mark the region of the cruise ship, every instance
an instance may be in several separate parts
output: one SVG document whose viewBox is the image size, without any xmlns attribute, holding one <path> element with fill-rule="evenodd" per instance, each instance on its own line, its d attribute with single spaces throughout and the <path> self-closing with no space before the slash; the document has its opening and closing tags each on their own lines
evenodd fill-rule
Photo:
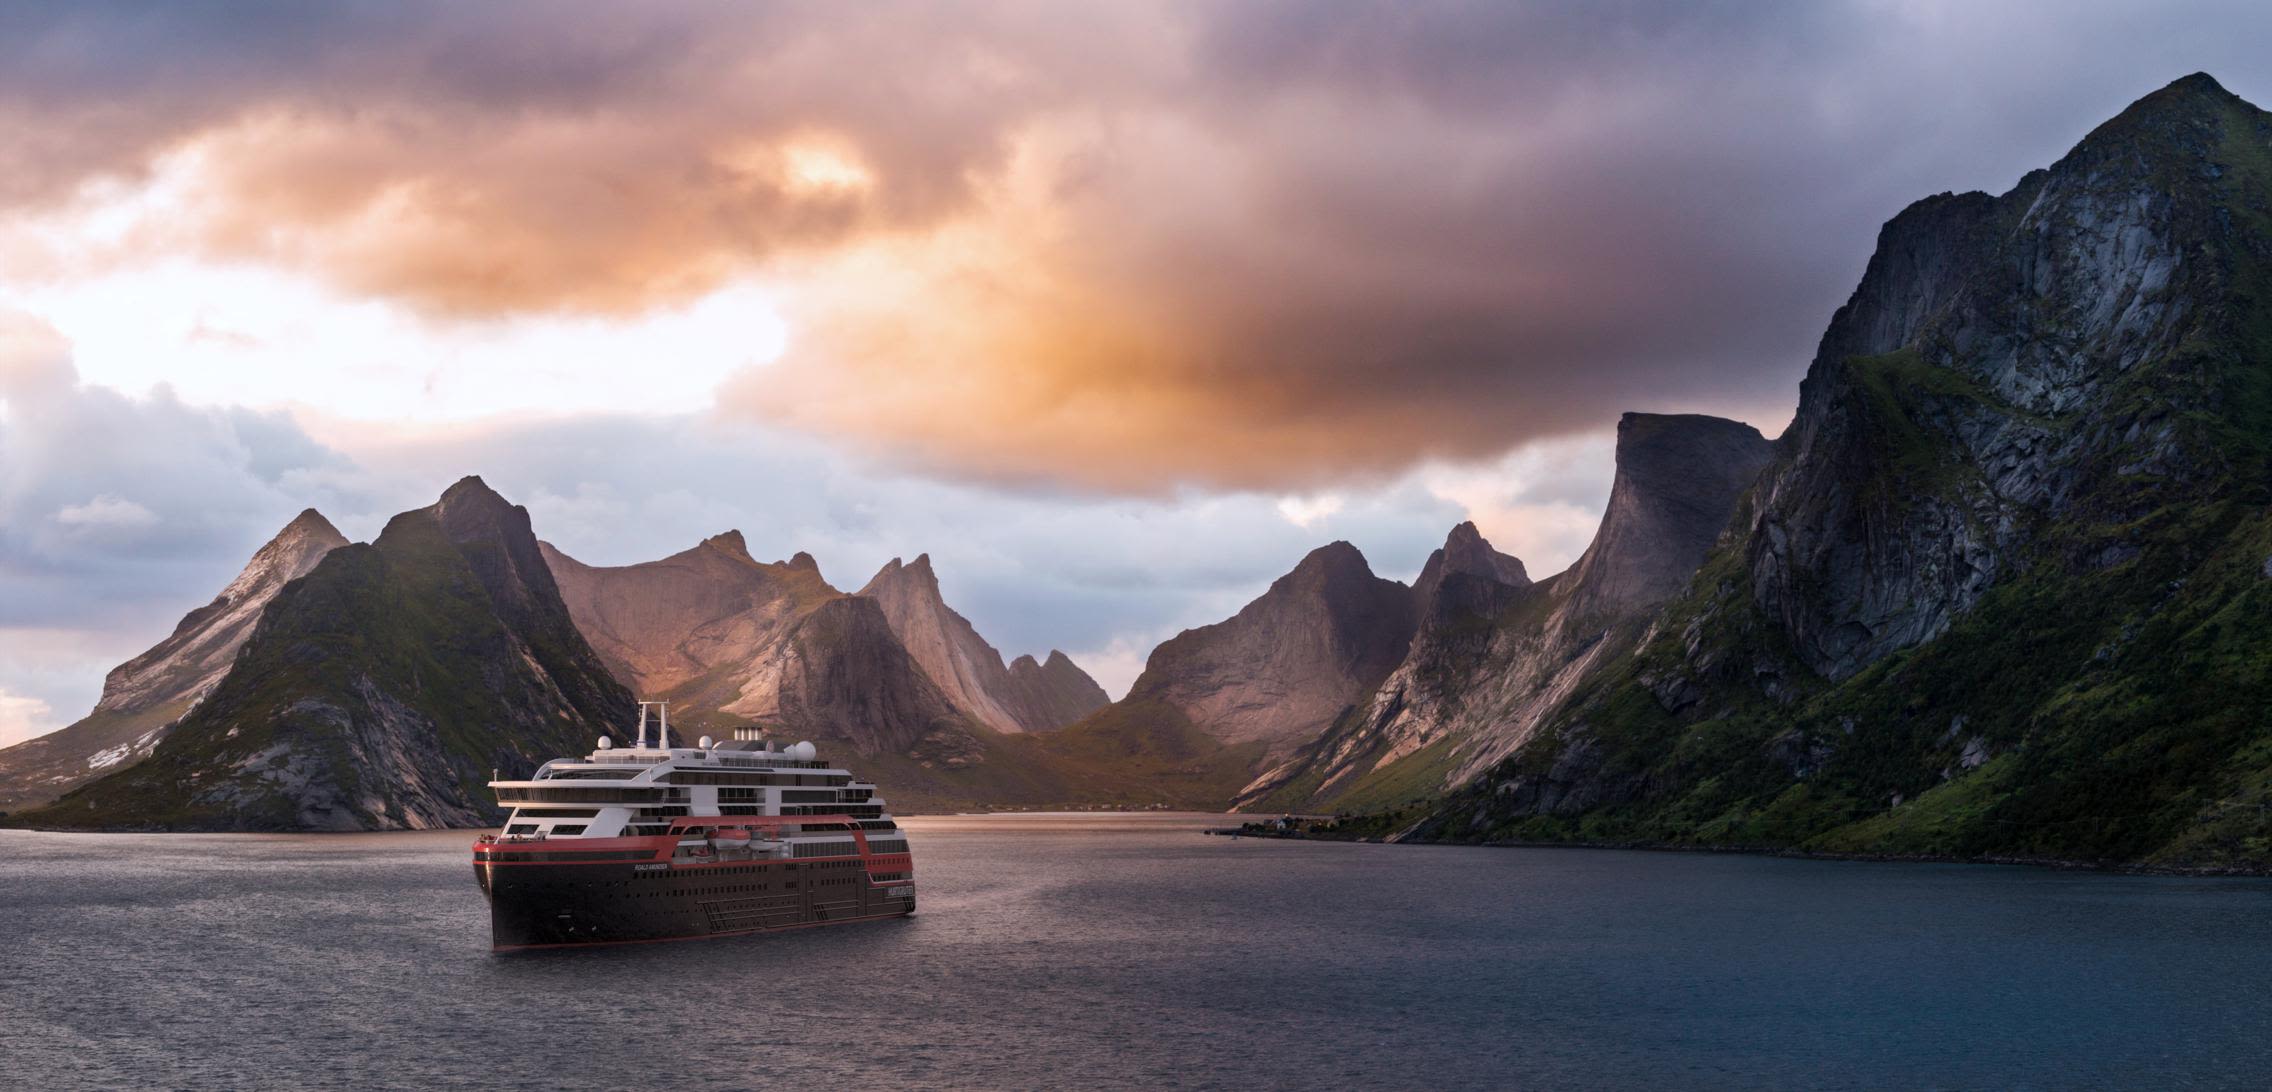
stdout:
<svg viewBox="0 0 2272 1092">
<path fill-rule="evenodd" d="M 482 837 L 472 848 L 475 875 L 490 904 L 494 951 L 724 936 L 904 916 L 916 909 L 909 845 L 873 786 L 818 758 L 812 742 L 777 745 L 759 728 L 740 729 L 726 742 L 703 736 L 692 746 L 673 746 L 665 703 L 642 702 L 635 742 L 620 748 L 605 736 L 586 758 L 549 760 L 526 780 L 492 780 L 489 786 L 511 814 L 502 833 Z"/>
</svg>

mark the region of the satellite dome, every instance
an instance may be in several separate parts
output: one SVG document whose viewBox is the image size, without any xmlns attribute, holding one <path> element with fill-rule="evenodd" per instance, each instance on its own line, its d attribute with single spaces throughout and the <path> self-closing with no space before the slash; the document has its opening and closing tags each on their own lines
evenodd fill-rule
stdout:
<svg viewBox="0 0 2272 1092">
<path fill-rule="evenodd" d="M 609 736 L 603 735 L 597 739 L 597 748 L 602 751 L 610 750 L 613 745 L 612 740 Z"/>
<path fill-rule="evenodd" d="M 800 741 L 789 748 L 789 753 L 792 758 L 799 760 L 808 761 L 814 759 L 818 753 L 815 745 L 809 741 Z"/>
<path fill-rule="evenodd" d="M 713 737 L 706 735 L 702 735 L 698 741 L 698 747 L 706 750 L 712 748 L 714 744 Z"/>
</svg>

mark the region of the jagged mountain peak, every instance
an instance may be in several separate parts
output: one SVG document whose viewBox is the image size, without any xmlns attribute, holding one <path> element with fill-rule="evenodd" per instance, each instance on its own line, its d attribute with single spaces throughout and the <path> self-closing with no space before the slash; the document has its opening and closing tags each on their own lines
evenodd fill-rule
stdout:
<svg viewBox="0 0 2272 1092">
<path fill-rule="evenodd" d="M 1451 529 L 1442 552 L 1445 573 L 1458 572 L 1489 576 L 1505 584 L 1523 586 L 1531 582 L 1526 569 L 1520 559 L 1496 550 L 1472 521 L 1464 521 Z"/>
<path fill-rule="evenodd" d="M 1527 587 L 1532 583 L 1522 562 L 1493 548 L 1472 521 L 1463 521 L 1449 531 L 1444 546 L 1431 553 L 1413 586 L 1422 618 L 1429 613 L 1445 578 L 1457 575 L 1483 578 L 1493 584 L 1516 588 Z"/>
<path fill-rule="evenodd" d="M 186 614 L 164 640 L 107 673 L 101 697 L 88 716 L 57 732 L 0 751 L 0 808 L 43 802 L 95 776 L 119 771 L 149 755 L 181 716 L 225 677 L 265 608 L 288 583 L 307 574 L 330 552 L 349 541 L 314 508 L 304 510 L 257 550 L 229 584 L 211 602 Z"/>
<path fill-rule="evenodd" d="M 510 503 L 494 490 L 478 475 L 466 475 L 446 488 L 438 500 L 444 505 L 475 503 L 491 506 L 503 506 L 510 507 Z"/>
<path fill-rule="evenodd" d="M 301 538 L 310 536 L 337 539 L 343 544 L 346 540 L 333 524 L 314 507 L 304 509 L 281 529 L 275 538 L 282 539 L 289 537 Z"/>
<path fill-rule="evenodd" d="M 1335 540 L 1314 549 L 1304 556 L 1294 569 L 1295 573 L 1306 570 L 1355 568 L 1370 573 L 1369 564 L 1359 549 L 1345 540 Z"/>
<path fill-rule="evenodd" d="M 1311 550 L 1288 572 L 1273 582 L 1265 597 L 1303 592 L 1312 594 L 1329 593 L 1332 589 L 1358 586 L 1377 579 L 1361 551 L 1351 543 L 1337 540 Z"/>
<path fill-rule="evenodd" d="M 1355 700 L 1393 670 L 1408 650 L 1415 627 L 1415 601 L 1411 587 L 1373 575 L 1360 550 L 1338 540 L 1310 551 L 1294 568 L 1227 620 L 1185 631 L 1154 649 L 1126 700 L 1135 705 L 1158 701 L 1174 708 L 1203 733 L 1227 744 L 1259 743 L 1278 755 L 1310 742 Z"/>
<path fill-rule="evenodd" d="M 2094 136 L 2113 127 L 2145 121 L 2155 121 L 2187 116 L 2202 116 L 2243 100 L 2205 72 L 2196 72 L 2177 79 L 2162 87 L 2139 98 L 2094 132 Z"/>
<path fill-rule="evenodd" d="M 895 557 L 882 566 L 858 594 L 871 595 L 883 594 L 888 589 L 897 589 L 901 594 L 909 593 L 918 594 L 935 600 L 940 598 L 938 579 L 927 553 L 922 553 L 911 562 Z"/>
<path fill-rule="evenodd" d="M 731 529 L 704 539 L 699 544 L 740 560 L 754 562 L 748 551 L 745 539 L 740 531 Z"/>
<path fill-rule="evenodd" d="M 1616 467 L 1610 499 L 1594 541 L 1573 568 L 1570 607 L 1573 617 L 1626 612 L 1659 604 L 1680 591 L 1726 526 L 1736 498 L 1753 484 L 1772 456 L 1773 446 L 1755 427 L 1712 416 L 1627 413 L 1619 421 L 1615 453 Z"/>
<path fill-rule="evenodd" d="M 479 476 L 468 475 L 447 488 L 435 504 L 423 510 L 437 520 L 451 541 L 462 543 L 477 539 L 508 540 L 528 539 L 533 548 L 534 537 L 526 509 L 511 502 L 490 488 Z M 395 517 L 387 527 L 391 532 L 396 521 L 419 514 L 414 512 Z"/>
<path fill-rule="evenodd" d="M 791 556 L 786 563 L 789 568 L 808 571 L 818 576 L 820 571 L 817 561 L 811 554 L 804 551 L 798 551 Z"/>
<path fill-rule="evenodd" d="M 302 574 L 326 551 L 348 543 L 346 537 L 314 508 L 307 508 L 292 519 L 258 550 L 215 602 L 240 602 Z M 184 628 L 201 616 L 194 613 L 181 622 Z"/>
<path fill-rule="evenodd" d="M 160 743 L 152 760 L 106 777 L 56 805 L 50 813 L 67 825 L 105 825 L 131 819 L 153 805 L 181 826 L 226 829 L 355 829 L 482 825 L 500 814 L 479 783 L 489 769 L 525 770 L 588 739 L 620 715 L 631 699 L 576 630 L 529 530 L 526 514 L 471 477 L 452 486 L 434 506 L 396 516 L 374 544 L 334 548 L 269 599 L 225 674 Z"/>
<path fill-rule="evenodd" d="M 1803 845 L 1817 851 L 2134 862 L 2179 869 L 2265 866 L 2264 817 L 2223 803 L 2267 779 L 2264 658 L 2272 637 L 2261 608 L 2272 446 L 2264 332 L 2272 321 L 2272 119 L 2198 73 L 2143 97 L 2004 195 L 1945 195 L 1915 204 L 1888 223 L 1856 291 L 1832 319 L 1806 378 L 1798 415 L 1692 594 L 1651 619 L 1640 646 L 1553 712 L 1530 744 L 1401 838 L 1495 837 L 1550 828 L 1594 837 L 1719 844 L 1736 828 L 1754 845 Z"/>
</svg>

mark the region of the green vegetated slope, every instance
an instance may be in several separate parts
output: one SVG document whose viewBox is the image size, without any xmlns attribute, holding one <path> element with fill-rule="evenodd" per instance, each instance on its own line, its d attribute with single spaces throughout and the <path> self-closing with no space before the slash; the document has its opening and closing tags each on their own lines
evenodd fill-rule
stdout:
<svg viewBox="0 0 2272 1092">
<path fill-rule="evenodd" d="M 526 514 L 468 478 L 434 507 L 397 516 L 373 544 L 338 547 L 270 604 L 227 677 L 142 763 L 68 793 L 52 806 L 13 817 L 18 824 L 46 827 L 275 830 L 412 828 L 490 825 L 502 819 L 485 784 L 494 770 L 524 774 L 545 759 L 586 749 L 632 702 L 570 623 L 528 533 Z"/>
<path fill-rule="evenodd" d="M 1945 198 L 1890 225 L 1879 250 L 1927 273 L 1871 275 L 1825 339 L 1791 435 L 1688 595 L 1659 618 L 1652 640 L 1592 678 L 1539 739 L 1439 806 L 1375 821 L 1418 838 L 1646 843 L 2253 869 L 2272 868 L 2272 150 L 2272 119 L 2198 76 L 2150 96 L 2004 198 Z M 1929 312 L 1893 350 L 1850 356 L 1902 306 Z M 1924 633 L 1884 652 L 1871 643 L 1904 627 Z M 1928 214 L 1966 222 L 1916 226 Z"/>
</svg>

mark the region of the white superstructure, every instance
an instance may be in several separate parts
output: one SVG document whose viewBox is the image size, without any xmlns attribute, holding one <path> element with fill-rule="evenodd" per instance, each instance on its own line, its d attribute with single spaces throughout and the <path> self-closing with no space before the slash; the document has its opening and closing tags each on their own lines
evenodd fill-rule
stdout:
<svg viewBox="0 0 2272 1092">
<path fill-rule="evenodd" d="M 899 830 L 873 784 L 855 780 L 848 770 L 822 761 L 811 742 L 780 745 L 766 739 L 762 728 L 737 729 L 726 742 L 703 736 L 692 746 L 673 746 L 663 703 L 643 702 L 635 743 L 618 748 L 605 736 L 586 758 L 548 760 L 526 780 L 491 780 L 499 805 L 513 809 L 500 841 L 653 837 L 679 832 L 706 842 L 716 851 L 756 857 L 814 857 L 854 853 L 854 828 L 865 833 L 872 853 L 904 852 L 904 839 L 877 836 Z M 747 827 L 715 822 L 691 824 L 682 820 L 747 816 Z M 780 820 L 822 816 L 851 821 L 802 824 Z M 647 741 L 650 725 L 655 729 L 655 743 Z"/>
</svg>

